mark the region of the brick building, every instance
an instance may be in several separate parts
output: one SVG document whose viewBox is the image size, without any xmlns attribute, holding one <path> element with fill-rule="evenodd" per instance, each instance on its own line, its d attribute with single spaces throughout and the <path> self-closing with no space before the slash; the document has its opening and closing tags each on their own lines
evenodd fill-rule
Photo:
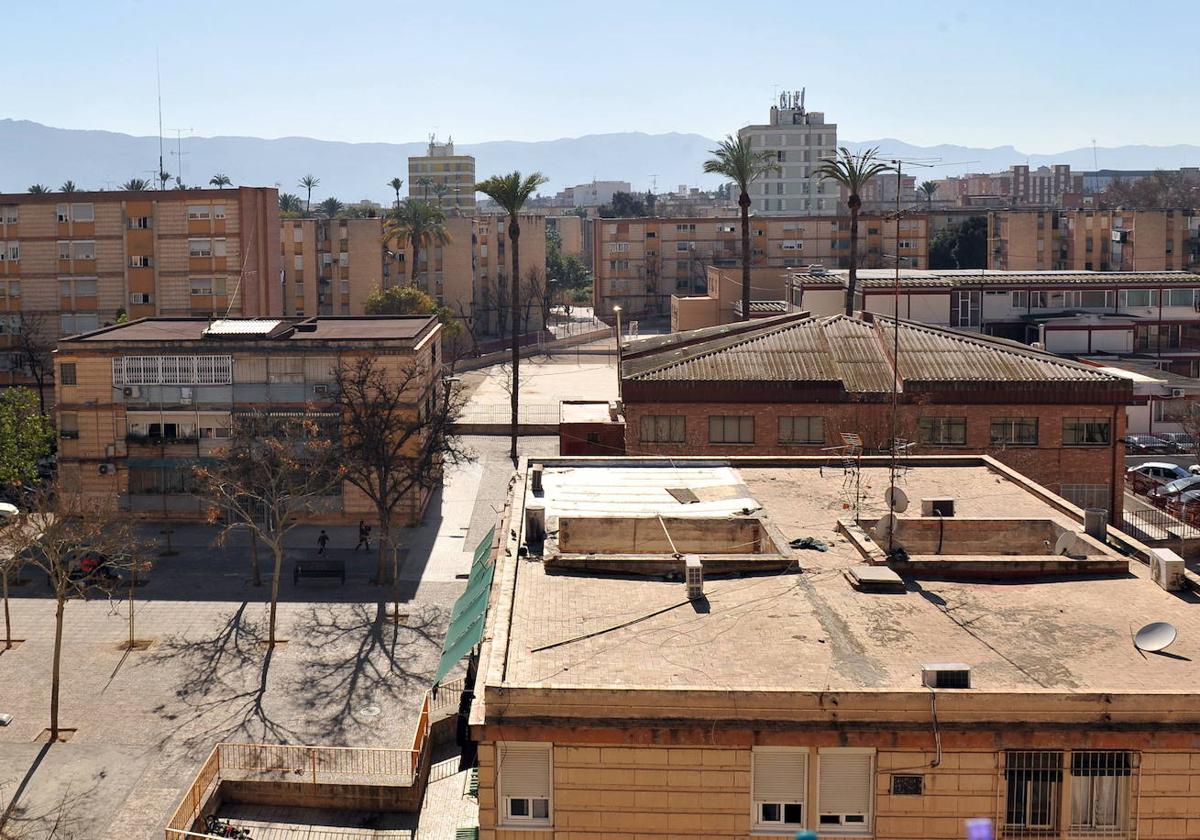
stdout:
<svg viewBox="0 0 1200 840">
<path fill-rule="evenodd" d="M 888 560 L 879 547 L 888 459 L 868 459 L 851 481 L 820 458 L 732 459 L 720 464 L 700 458 L 545 459 L 517 481 L 495 560 L 490 606 L 474 638 L 482 642 L 474 679 L 469 731 L 478 743 L 480 840 L 793 837 L 797 831 L 876 840 L 960 840 L 964 837 L 1192 839 L 1199 834 L 1200 694 L 1181 674 L 1200 653 L 1200 613 L 1150 578 L 1150 550 L 1112 529 L 1097 538 L 1083 531 L 1083 512 L 987 456 L 904 458 L 902 486 L 914 504 L 898 515 L 892 533 L 908 559 Z M 1130 631 L 1152 620 L 1168 621 L 1180 631 L 1167 656 L 1141 653 L 1131 642 Z M 929 516 L 916 500 L 950 497 L 953 516 Z M 797 536 L 821 540 L 827 551 L 797 551 L 788 545 Z M 1070 555 L 1051 556 L 1066 534 Z"/>
<path fill-rule="evenodd" d="M 1124 434 L 1125 408 L 1133 399 L 1131 382 L 1088 366 L 1014 343 L 901 320 L 899 360 L 895 363 L 893 321 L 874 315 L 814 317 L 804 312 L 630 342 L 623 345 L 621 388 L 626 420 L 626 450 L 631 454 L 659 455 L 818 454 L 843 444 L 843 434 L 858 434 L 868 450 L 887 451 L 893 438 L 913 443 L 917 453 L 988 453 L 1081 506 L 1106 508 L 1117 522 L 1121 516 L 1124 458 L 1116 442 Z M 891 403 L 894 376 L 899 386 L 894 431 Z"/>
<path fill-rule="evenodd" d="M 192 493 L 191 466 L 217 457 L 228 441 L 234 418 L 243 411 L 307 415 L 336 429 L 337 417 L 327 406 L 336 368 L 363 355 L 375 356 L 384 370 L 398 375 L 414 369 L 422 386 L 412 392 L 414 414 L 440 387 L 440 326 L 433 316 L 394 317 L 279 319 L 230 319 L 164 318 L 142 319 L 61 340 L 56 355 L 60 476 L 67 487 L 79 488 L 85 497 L 143 516 L 201 517 L 208 505 Z M 321 514 L 330 519 L 354 521 L 375 511 L 363 493 L 346 483 L 338 494 L 325 500 Z M 401 519 L 417 521 L 428 502 L 429 490 L 410 499 Z"/>
</svg>

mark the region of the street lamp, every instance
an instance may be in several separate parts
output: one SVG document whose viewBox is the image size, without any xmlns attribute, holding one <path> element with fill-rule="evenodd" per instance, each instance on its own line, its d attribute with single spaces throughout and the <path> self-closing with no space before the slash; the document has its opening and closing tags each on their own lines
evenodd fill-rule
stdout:
<svg viewBox="0 0 1200 840">
<path fill-rule="evenodd" d="M 622 373 L 621 373 L 623 357 L 621 338 L 621 317 L 622 307 L 614 304 L 613 309 L 616 319 L 616 334 L 617 346 L 618 368 L 617 372 L 618 376 L 618 398 L 623 401 Z"/>
</svg>

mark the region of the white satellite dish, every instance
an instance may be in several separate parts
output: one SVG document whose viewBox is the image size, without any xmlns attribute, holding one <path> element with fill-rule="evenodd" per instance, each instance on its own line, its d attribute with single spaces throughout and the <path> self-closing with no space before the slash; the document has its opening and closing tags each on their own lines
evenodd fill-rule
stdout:
<svg viewBox="0 0 1200 840">
<path fill-rule="evenodd" d="M 886 539 L 896 530 L 898 523 L 898 517 L 893 513 L 887 513 L 878 520 L 873 529 L 874 535 L 879 539 Z"/>
<path fill-rule="evenodd" d="M 1171 624 L 1167 622 L 1153 622 L 1141 628 L 1134 636 L 1134 644 L 1139 650 L 1147 652 L 1157 652 L 1165 649 L 1175 642 L 1177 635 L 1177 629 Z"/>
<path fill-rule="evenodd" d="M 1065 530 L 1057 539 L 1054 548 L 1054 555 L 1069 555 L 1075 544 L 1076 540 L 1075 534 Z"/>
<path fill-rule="evenodd" d="M 908 497 L 902 488 L 893 486 L 888 488 L 885 492 L 885 500 L 890 510 L 897 513 L 901 513 L 906 511 L 909 505 Z"/>
</svg>

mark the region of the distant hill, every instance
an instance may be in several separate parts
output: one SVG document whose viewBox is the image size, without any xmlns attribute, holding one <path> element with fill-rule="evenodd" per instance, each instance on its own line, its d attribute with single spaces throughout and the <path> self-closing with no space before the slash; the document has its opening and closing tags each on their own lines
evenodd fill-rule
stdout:
<svg viewBox="0 0 1200 840">
<path fill-rule="evenodd" d="M 386 203 L 392 195 L 385 183 L 396 175 L 407 179 L 407 156 L 424 152 L 425 143 L 346 143 L 299 137 L 268 139 L 245 137 L 185 138 L 184 173 L 187 184 L 204 185 L 215 172 L 227 173 L 236 184 L 279 185 L 282 190 L 300 193 L 296 183 L 301 174 L 312 173 L 321 179 L 314 200 L 333 195 L 346 202 L 367 198 Z M 656 173 L 658 189 L 665 192 L 681 184 L 714 186 L 718 181 L 701 173 L 702 164 L 716 141 L 696 134 L 613 133 L 535 142 L 499 141 L 456 145 L 459 151 L 476 156 L 479 177 L 502 171 L 540 169 L 552 179 L 541 194 L 552 194 L 564 187 L 596 179 L 631 181 L 638 190 L 650 187 L 650 173 Z M 53 128 L 29 121 L 0 119 L 0 192 L 19 192 L 36 182 L 55 188 L 68 178 L 84 189 L 113 188 L 132 177 L 152 179 L 158 160 L 158 139 L 110 132 Z M 1068 163 L 1078 169 L 1092 169 L 1092 148 L 1075 149 L 1049 155 L 1026 155 L 1010 145 L 986 149 L 951 145 L 920 147 L 891 138 L 846 143 L 854 149 L 878 146 L 882 152 L 907 158 L 936 157 L 951 165 L 928 171 L 932 178 L 969 171 L 996 171 L 1014 164 Z M 1200 146 L 1129 146 L 1096 150 L 1101 168 L 1150 169 L 1200 165 Z M 176 171 L 175 141 L 167 140 L 166 170 Z"/>
</svg>

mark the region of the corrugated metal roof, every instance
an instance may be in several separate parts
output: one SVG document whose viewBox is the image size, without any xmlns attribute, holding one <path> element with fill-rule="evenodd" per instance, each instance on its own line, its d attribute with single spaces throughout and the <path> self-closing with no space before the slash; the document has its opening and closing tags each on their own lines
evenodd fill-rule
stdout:
<svg viewBox="0 0 1200 840">
<path fill-rule="evenodd" d="M 265 336 L 270 334 L 285 322 L 277 319 L 235 318 L 214 319 L 203 331 L 203 335 L 250 336 Z"/>
<path fill-rule="evenodd" d="M 646 350 L 624 363 L 623 374 L 627 380 L 671 382 L 838 382 L 850 393 L 879 393 L 891 390 L 893 375 L 891 356 L 894 337 L 892 321 L 877 316 L 866 320 L 840 315 L 820 318 L 789 316 L 750 323 L 739 332 L 705 336 L 687 344 L 685 332 L 674 345 L 658 350 Z M 900 382 L 1014 382 L 1035 383 L 1080 382 L 1110 384 L 1121 380 L 1091 367 L 1010 341 L 900 321 Z"/>
<path fill-rule="evenodd" d="M 1011 286 L 1053 288 L 1065 286 L 1076 286 L 1109 288 L 1143 286 L 1200 286 L 1200 275 L 1186 271 L 1104 272 L 1092 271 L 1010 271 L 988 270 L 921 270 L 905 269 L 900 272 L 901 289 L 918 288 L 957 288 L 968 289 Z M 821 273 L 797 272 L 791 274 L 793 283 L 809 287 L 845 287 L 848 272 L 844 268 Z M 895 271 L 884 269 L 859 269 L 858 284 L 861 288 L 892 287 L 895 282 Z"/>
</svg>

